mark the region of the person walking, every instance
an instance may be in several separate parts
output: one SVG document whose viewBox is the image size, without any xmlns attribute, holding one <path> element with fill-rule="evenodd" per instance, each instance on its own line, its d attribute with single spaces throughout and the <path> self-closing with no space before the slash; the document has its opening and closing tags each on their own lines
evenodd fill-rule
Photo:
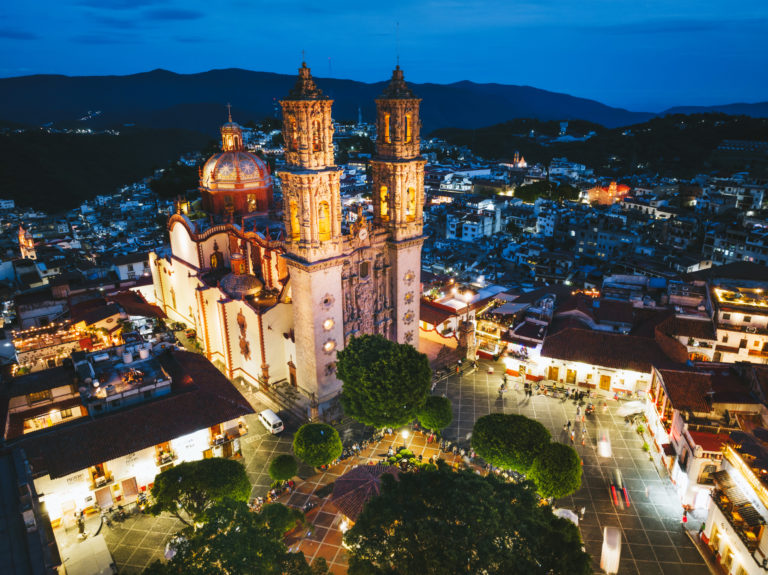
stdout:
<svg viewBox="0 0 768 575">
<path fill-rule="evenodd" d="M 567 429 L 571 430 L 571 425 L 572 425 L 570 420 L 568 420 L 567 425 Z"/>
<path fill-rule="evenodd" d="M 581 410 L 580 406 L 577 406 L 576 413 L 577 419 L 581 414 Z"/>
<path fill-rule="evenodd" d="M 583 520 L 586 510 L 586 509 L 583 505 L 579 513 L 581 521 L 582 520 Z"/>
</svg>

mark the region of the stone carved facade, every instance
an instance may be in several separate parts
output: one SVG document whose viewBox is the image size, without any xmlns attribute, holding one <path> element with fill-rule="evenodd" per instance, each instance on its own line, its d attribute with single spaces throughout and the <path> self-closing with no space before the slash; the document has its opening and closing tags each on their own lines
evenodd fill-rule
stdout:
<svg viewBox="0 0 768 575">
<path fill-rule="evenodd" d="M 293 285 L 295 335 L 303 342 L 297 349 L 298 378 L 318 380 L 318 395 L 321 401 L 339 391 L 340 383 L 335 377 L 335 371 L 315 359 L 321 351 L 327 351 L 327 337 L 346 345 L 353 336 L 376 333 L 401 342 L 413 339 L 413 325 L 418 326 L 418 301 L 404 296 L 404 286 L 398 277 L 397 270 L 411 270 L 412 276 L 419 271 L 422 239 L 423 177 L 424 160 L 420 157 L 419 118 L 419 101 L 406 85 L 399 67 L 394 71 L 391 83 L 377 101 L 379 133 L 376 156 L 373 161 L 374 211 L 373 225 L 368 223 L 361 211 L 348 236 L 341 233 L 340 171 L 334 164 L 332 135 L 331 102 L 316 86 L 307 67 L 302 65 L 296 85 L 285 100 L 281 101 L 286 147 L 286 169 L 279 173 L 283 185 L 287 256 Z M 336 303 L 319 308 L 311 303 L 313 294 L 330 293 Z M 333 326 L 319 334 L 318 325 Z M 405 323 L 411 325 L 410 336 L 406 336 Z M 392 192 L 381 194 L 384 187 Z"/>
<path fill-rule="evenodd" d="M 229 375 L 266 388 L 283 379 L 323 405 L 338 394 L 342 384 L 336 377 L 336 355 L 354 335 L 379 334 L 397 341 L 417 345 L 419 315 L 418 298 L 422 238 L 423 175 L 424 161 L 419 154 L 419 100 L 410 92 L 398 67 L 377 104 L 380 136 L 372 163 L 374 194 L 373 219 L 367 219 L 361 207 L 350 229 L 342 228 L 341 169 L 334 164 L 332 102 L 316 86 L 308 68 L 303 63 L 295 86 L 282 102 L 286 165 L 279 173 L 282 186 L 282 231 L 274 230 L 271 179 L 264 165 L 245 174 L 245 166 L 254 162 L 242 148 L 242 132 L 231 120 L 222 128 L 223 152 L 212 157 L 201 172 L 201 186 L 211 218 L 193 222 L 180 210 L 168 220 L 172 257 L 150 257 L 157 301 L 171 319 L 195 326 L 207 357 L 218 364 Z"/>
</svg>

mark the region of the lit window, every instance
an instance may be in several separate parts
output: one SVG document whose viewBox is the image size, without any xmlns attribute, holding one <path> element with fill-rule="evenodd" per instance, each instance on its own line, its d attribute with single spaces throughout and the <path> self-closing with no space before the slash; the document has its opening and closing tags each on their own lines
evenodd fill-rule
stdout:
<svg viewBox="0 0 768 575">
<path fill-rule="evenodd" d="M 43 391 L 30 393 L 28 397 L 30 403 L 34 403 L 42 401 L 50 400 L 52 399 L 52 395 L 50 390 L 45 390 Z"/>
</svg>

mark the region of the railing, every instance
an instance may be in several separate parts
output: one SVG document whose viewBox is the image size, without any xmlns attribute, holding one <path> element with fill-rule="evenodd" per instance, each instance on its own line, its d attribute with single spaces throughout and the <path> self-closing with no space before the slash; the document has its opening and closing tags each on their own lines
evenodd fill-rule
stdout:
<svg viewBox="0 0 768 575">
<path fill-rule="evenodd" d="M 721 490 L 716 489 L 712 492 L 711 496 L 715 504 L 720 510 L 726 518 L 752 557 L 759 566 L 763 565 L 754 557 L 753 552 L 759 546 L 759 541 L 757 538 L 750 540 L 745 531 L 742 523 L 736 521 L 733 516 L 733 505 Z"/>
<path fill-rule="evenodd" d="M 178 457 L 176 453 L 171 451 L 167 451 L 161 453 L 157 455 L 155 459 L 157 466 L 167 465 L 177 459 Z"/>
<path fill-rule="evenodd" d="M 93 490 L 99 489 L 108 485 L 112 484 L 114 481 L 114 476 L 110 473 L 103 476 L 93 478 L 91 486 Z"/>
</svg>

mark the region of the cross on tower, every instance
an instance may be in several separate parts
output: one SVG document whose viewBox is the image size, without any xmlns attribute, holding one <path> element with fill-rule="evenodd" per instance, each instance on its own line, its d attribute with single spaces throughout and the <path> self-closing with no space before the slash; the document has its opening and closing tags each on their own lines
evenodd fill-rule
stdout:
<svg viewBox="0 0 768 575">
<path fill-rule="evenodd" d="M 231 103 L 227 103 L 226 105 L 228 109 L 228 120 L 231 124 L 232 121 L 231 112 Z"/>
</svg>

